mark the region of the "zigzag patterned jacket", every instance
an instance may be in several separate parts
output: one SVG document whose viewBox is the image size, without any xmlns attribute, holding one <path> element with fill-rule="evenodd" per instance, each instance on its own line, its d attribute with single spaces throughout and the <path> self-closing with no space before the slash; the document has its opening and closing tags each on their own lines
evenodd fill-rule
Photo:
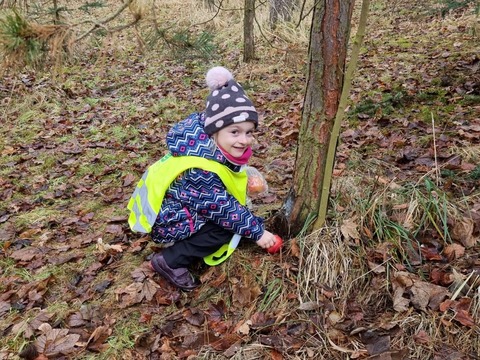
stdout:
<svg viewBox="0 0 480 360">
<path fill-rule="evenodd" d="M 264 231 L 263 219 L 254 215 L 247 207 L 242 205 L 229 193 L 217 174 L 197 168 L 193 168 L 185 171 L 172 183 L 166 193 L 151 233 L 153 240 L 158 243 L 168 243 L 186 239 L 199 230 L 207 221 L 211 221 L 234 233 L 256 241 L 263 235 Z M 203 131 L 204 113 L 193 113 L 186 119 L 174 125 L 167 135 L 167 146 L 173 156 L 198 156 L 218 162 L 234 171 L 240 171 L 242 167 L 230 163 L 221 152 L 207 134 Z"/>
</svg>

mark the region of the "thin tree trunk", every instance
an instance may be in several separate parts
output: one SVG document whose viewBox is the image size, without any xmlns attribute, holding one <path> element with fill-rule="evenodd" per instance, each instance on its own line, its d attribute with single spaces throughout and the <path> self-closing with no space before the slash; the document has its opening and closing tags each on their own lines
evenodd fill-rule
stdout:
<svg viewBox="0 0 480 360">
<path fill-rule="evenodd" d="M 322 188 L 328 149 L 332 130 L 339 103 L 342 87 L 352 11 L 355 0 L 320 0 L 315 3 L 310 36 L 308 77 L 297 150 L 294 174 L 293 185 L 284 207 L 290 234 L 296 234 L 307 226 L 318 216 L 319 205 L 322 196 L 329 196 L 329 189 Z"/>
<path fill-rule="evenodd" d="M 245 0 L 244 9 L 244 53 L 243 58 L 244 62 L 249 62 L 255 59 L 254 35 L 254 30 L 255 8 L 255 0 Z"/>
<path fill-rule="evenodd" d="M 291 20 L 293 10 L 296 5 L 296 0 L 270 0 L 269 20 L 271 28 L 275 30 L 276 24 L 280 21 L 287 21 L 287 22 Z"/>
<path fill-rule="evenodd" d="M 362 5 L 359 24 L 356 36 L 352 46 L 352 50 L 346 73 L 345 74 L 340 101 L 331 135 L 327 156 L 325 170 L 325 174 L 323 179 L 322 192 L 326 191 L 329 195 L 335 159 L 336 150 L 342 122 L 343 121 L 353 78 L 353 75 L 356 68 L 360 50 L 365 33 L 366 24 L 369 10 L 370 0 L 363 0 Z M 322 227 L 325 222 L 327 213 L 329 196 L 322 194 L 318 216 L 313 226 L 314 230 Z"/>
<path fill-rule="evenodd" d="M 58 2 L 57 0 L 53 0 L 53 8 L 55 16 L 53 21 L 55 25 L 58 25 L 60 23 L 60 19 L 58 7 Z"/>
</svg>

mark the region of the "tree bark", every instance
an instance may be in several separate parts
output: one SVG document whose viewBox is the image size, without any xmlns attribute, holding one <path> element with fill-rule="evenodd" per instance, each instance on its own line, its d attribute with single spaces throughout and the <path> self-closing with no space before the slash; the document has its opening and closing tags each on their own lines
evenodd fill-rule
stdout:
<svg viewBox="0 0 480 360">
<path fill-rule="evenodd" d="M 329 196 L 329 188 L 322 188 L 326 160 L 331 134 L 341 95 L 350 28 L 351 15 L 353 10 L 354 0 L 319 0 L 315 4 L 310 35 L 308 77 L 297 149 L 293 182 L 293 186 L 285 203 L 284 208 L 289 234 L 295 234 L 309 227 L 318 215 L 320 201 L 322 196 Z"/>
<path fill-rule="evenodd" d="M 341 95 L 332 131 L 330 137 L 330 141 L 327 153 L 322 189 L 330 189 L 335 159 L 336 150 L 340 133 L 341 125 L 343 121 L 347 105 L 354 73 L 356 68 L 362 43 L 364 38 L 370 3 L 370 0 L 363 0 L 361 10 L 360 19 L 356 36 L 353 43 L 349 62 L 344 77 Z M 313 226 L 314 230 L 322 227 L 325 222 L 327 213 L 329 196 L 324 196 L 322 194 L 319 207 L 318 215 Z"/>
<path fill-rule="evenodd" d="M 249 62 L 255 59 L 254 34 L 255 5 L 255 0 L 245 0 L 244 7 L 244 47 L 243 62 Z"/>
</svg>

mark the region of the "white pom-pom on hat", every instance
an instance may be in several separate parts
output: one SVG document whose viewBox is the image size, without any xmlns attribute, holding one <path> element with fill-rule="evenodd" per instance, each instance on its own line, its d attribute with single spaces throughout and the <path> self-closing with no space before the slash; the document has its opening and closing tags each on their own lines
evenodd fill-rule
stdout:
<svg viewBox="0 0 480 360">
<path fill-rule="evenodd" d="M 224 86 L 228 81 L 233 79 L 233 76 L 231 72 L 225 68 L 220 66 L 211 68 L 206 75 L 206 81 L 208 88 L 212 91 L 220 88 Z"/>
</svg>

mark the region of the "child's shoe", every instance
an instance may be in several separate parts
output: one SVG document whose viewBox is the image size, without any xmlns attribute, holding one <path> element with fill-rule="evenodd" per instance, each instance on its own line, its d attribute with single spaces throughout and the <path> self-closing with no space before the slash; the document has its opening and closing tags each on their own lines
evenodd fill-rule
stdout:
<svg viewBox="0 0 480 360">
<path fill-rule="evenodd" d="M 194 278 L 190 273 L 187 268 L 180 268 L 174 269 L 169 267 L 161 253 L 158 253 L 153 256 L 151 260 L 151 264 L 154 270 L 160 274 L 174 285 L 183 290 L 190 291 L 194 289 L 200 285 Z"/>
</svg>

